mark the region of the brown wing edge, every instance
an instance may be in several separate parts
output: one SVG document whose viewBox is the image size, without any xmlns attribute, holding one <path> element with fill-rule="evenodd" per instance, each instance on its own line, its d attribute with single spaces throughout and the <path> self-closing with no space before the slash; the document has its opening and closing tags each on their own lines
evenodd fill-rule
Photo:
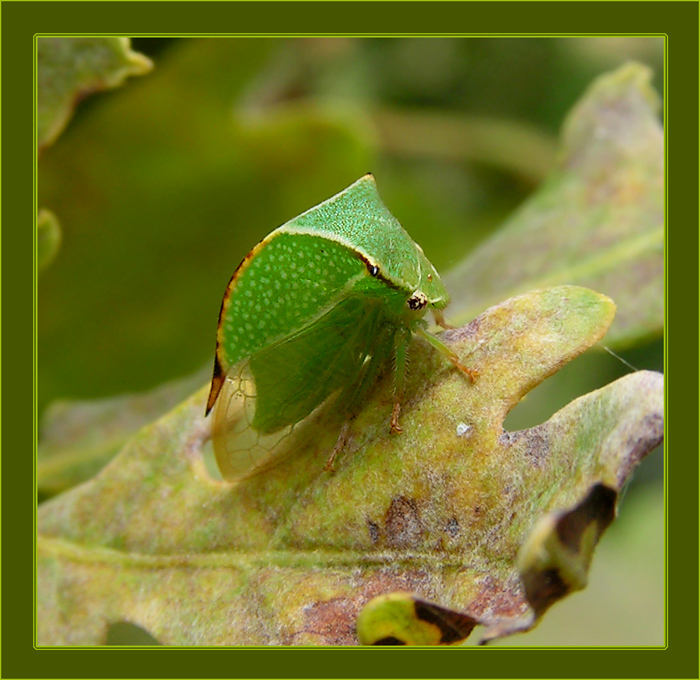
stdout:
<svg viewBox="0 0 700 680">
<path fill-rule="evenodd" d="M 214 363 L 213 374 L 210 392 L 208 397 L 206 409 L 205 413 L 205 417 L 209 415 L 210 412 L 215 404 L 226 378 L 218 358 L 218 348 L 215 356 Z"/>
<path fill-rule="evenodd" d="M 219 356 L 221 343 L 221 329 L 223 318 L 229 304 L 231 293 L 239 277 L 247 267 L 250 261 L 264 245 L 275 236 L 278 230 L 274 230 L 251 250 L 241 261 L 231 277 L 225 291 L 221 304 L 217 326 L 217 344 L 215 354 L 212 382 L 205 413 L 205 418 L 209 414 L 216 402 L 219 394 L 226 378 Z"/>
</svg>

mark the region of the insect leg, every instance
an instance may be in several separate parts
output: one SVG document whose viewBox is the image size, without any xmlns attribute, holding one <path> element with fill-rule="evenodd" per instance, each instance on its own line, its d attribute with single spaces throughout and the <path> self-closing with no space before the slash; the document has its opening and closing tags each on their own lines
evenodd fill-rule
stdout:
<svg viewBox="0 0 700 680">
<path fill-rule="evenodd" d="M 447 330 L 455 328 L 455 327 L 447 323 L 445 319 L 444 315 L 442 311 L 434 308 L 430 311 L 432 311 L 436 324 L 442 328 Z"/>
<path fill-rule="evenodd" d="M 444 356 L 451 361 L 454 366 L 464 374 L 473 382 L 478 375 L 478 371 L 467 367 L 462 364 L 456 354 L 439 339 L 419 326 L 414 330 L 433 347 Z"/>
<path fill-rule="evenodd" d="M 410 339 L 410 332 L 404 330 L 397 332 L 395 339 L 394 356 L 395 382 L 394 380 L 394 402 L 391 419 L 390 429 L 392 434 L 396 434 L 402 432 L 399 422 L 400 409 L 404 394 L 405 379 L 407 358 L 407 350 Z"/>
<path fill-rule="evenodd" d="M 348 418 L 343 424 L 337 440 L 332 452 L 325 465 L 323 470 L 330 472 L 334 472 L 334 461 L 337 455 L 342 452 L 348 440 L 350 431 L 351 418 Z"/>
</svg>

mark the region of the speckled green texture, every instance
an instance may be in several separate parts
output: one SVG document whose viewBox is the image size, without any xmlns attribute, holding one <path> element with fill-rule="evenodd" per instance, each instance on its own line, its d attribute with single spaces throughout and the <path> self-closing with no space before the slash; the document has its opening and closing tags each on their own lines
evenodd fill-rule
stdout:
<svg viewBox="0 0 700 680">
<path fill-rule="evenodd" d="M 444 307 L 449 299 L 435 269 L 401 225 L 382 202 L 372 175 L 366 175 L 342 192 L 295 218 L 281 227 L 283 231 L 297 233 L 310 233 L 339 241 L 368 258 L 378 265 L 383 275 L 395 285 L 410 292 L 420 289 L 427 295 L 431 303 Z"/>
<path fill-rule="evenodd" d="M 307 235 L 291 235 L 277 231 L 266 240 L 242 266 L 231 286 L 226 311 L 221 320 L 222 366 L 226 368 L 302 328 L 320 317 L 341 298 L 346 297 L 360 278 L 369 277 L 365 264 L 346 247 L 328 240 Z"/>
<path fill-rule="evenodd" d="M 427 296 L 430 305 L 441 309 L 447 304 L 448 296 L 434 267 L 382 202 L 373 177 L 368 174 L 337 195 L 284 224 L 255 247 L 244 261 L 230 283 L 220 323 L 219 338 L 220 347 L 219 360 L 225 370 L 269 345 L 292 335 L 321 317 L 335 305 L 352 295 L 385 299 L 388 313 L 413 321 L 417 314 L 405 314 L 404 303 L 418 289 Z M 379 278 L 369 275 L 368 264 L 377 265 Z"/>
</svg>

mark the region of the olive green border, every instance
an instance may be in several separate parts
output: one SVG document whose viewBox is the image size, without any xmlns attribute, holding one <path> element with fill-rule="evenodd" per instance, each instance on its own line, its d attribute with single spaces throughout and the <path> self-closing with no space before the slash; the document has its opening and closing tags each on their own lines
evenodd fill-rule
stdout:
<svg viewBox="0 0 700 680">
<path fill-rule="evenodd" d="M 697 502 L 697 355 L 698 207 L 698 135 L 698 5 L 689 2 L 497 3 L 324 3 L 109 2 L 3 2 L 2 7 L 2 146 L 4 173 L 2 212 L 4 229 L 2 242 L 3 386 L 12 397 L 3 399 L 2 522 L 2 677 L 698 677 Z M 35 274 L 32 270 L 32 231 L 26 227 L 35 205 L 28 186 L 34 156 L 27 154 L 32 134 L 32 46 L 35 33 L 183 34 L 206 34 L 224 25 L 240 34 L 456 35 L 459 29 L 481 35 L 667 34 L 667 96 L 676 144 L 667 136 L 667 155 L 673 160 L 674 188 L 669 194 L 669 216 L 674 217 L 674 241 L 668 237 L 667 292 L 683 290 L 685 304 L 672 345 L 667 330 L 667 364 L 669 346 L 683 367 L 673 379 L 675 424 L 681 457 L 668 456 L 668 593 L 668 649 L 625 650 L 507 649 L 282 649 L 170 650 L 164 657 L 146 649 L 36 650 L 32 647 L 33 611 L 28 605 L 34 591 L 32 561 L 32 457 L 28 439 L 34 439 L 33 378 L 26 377 L 36 362 L 30 340 L 34 324 Z"/>
</svg>

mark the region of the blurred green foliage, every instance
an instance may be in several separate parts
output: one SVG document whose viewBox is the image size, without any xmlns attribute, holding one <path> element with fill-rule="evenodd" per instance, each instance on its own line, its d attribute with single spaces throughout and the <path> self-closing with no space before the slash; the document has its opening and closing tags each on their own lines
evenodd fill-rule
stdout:
<svg viewBox="0 0 700 680">
<path fill-rule="evenodd" d="M 535 130 L 544 154 L 566 112 L 594 76 L 632 57 L 645 61 L 661 74 L 662 43 L 652 38 L 535 39 L 318 39 L 226 39 L 133 41 L 133 50 L 147 49 L 156 65 L 152 73 L 86 100 L 56 144 L 42 154 L 39 170 L 39 204 L 53 211 L 64 230 L 62 251 L 39 279 L 40 410 L 55 398 L 92 398 L 148 388 L 195 370 L 212 357 L 219 302 L 229 277 L 246 252 L 271 229 L 341 189 L 369 170 L 375 172 L 384 201 L 444 273 L 528 196 L 541 177 L 501 167 L 502 150 L 493 148 L 493 162 L 488 162 L 488 151 L 464 149 L 462 158 L 386 144 L 387 135 L 379 135 L 377 121 L 385 112 L 447 114 L 458 118 L 503 123 L 522 132 L 523 143 L 531 143 Z M 409 131 L 413 139 L 424 137 L 415 125 Z M 516 145 L 509 152 L 514 159 L 524 154 Z"/>
</svg>

